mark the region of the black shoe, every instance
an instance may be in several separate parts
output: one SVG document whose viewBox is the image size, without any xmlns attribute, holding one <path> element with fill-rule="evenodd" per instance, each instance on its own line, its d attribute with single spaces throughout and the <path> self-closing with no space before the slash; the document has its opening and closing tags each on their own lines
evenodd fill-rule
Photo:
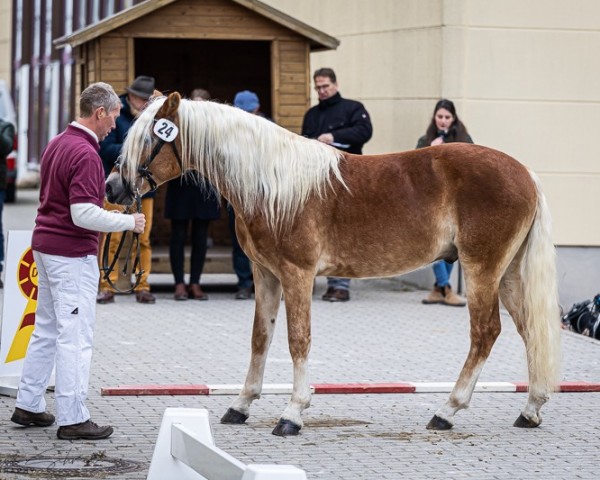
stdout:
<svg viewBox="0 0 600 480">
<path fill-rule="evenodd" d="M 99 426 L 90 420 L 77 424 L 59 427 L 57 431 L 57 438 L 65 440 L 76 440 L 80 439 L 89 440 L 95 440 L 108 438 L 114 431 L 111 426 Z"/>
<path fill-rule="evenodd" d="M 329 301 L 334 293 L 335 289 L 334 287 L 328 287 L 324 295 L 323 293 L 322 300 L 327 301 Z"/>
<path fill-rule="evenodd" d="M 345 289 L 335 289 L 329 298 L 330 303 L 331 302 L 345 302 L 350 300 L 349 290 Z"/>
<path fill-rule="evenodd" d="M 252 298 L 252 291 L 251 287 L 247 287 L 249 288 L 239 288 L 235 295 L 235 299 L 238 300 L 247 300 Z"/>
<path fill-rule="evenodd" d="M 47 427 L 55 423 L 55 419 L 54 415 L 45 412 L 35 413 L 24 410 L 20 408 L 16 407 L 14 412 L 11 418 L 11 421 L 20 425 L 25 426 L 29 426 L 31 425 L 43 427 Z"/>
</svg>

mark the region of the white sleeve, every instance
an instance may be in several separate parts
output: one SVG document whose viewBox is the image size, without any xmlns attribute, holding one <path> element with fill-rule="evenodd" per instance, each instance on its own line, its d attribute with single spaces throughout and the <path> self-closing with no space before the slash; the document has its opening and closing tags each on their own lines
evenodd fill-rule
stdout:
<svg viewBox="0 0 600 480">
<path fill-rule="evenodd" d="M 71 216 L 74 224 L 85 229 L 102 232 L 116 232 L 120 231 L 133 230 L 135 226 L 135 218 L 131 215 L 122 214 L 117 211 L 109 211 L 91 203 L 78 203 L 70 205 L 70 210 Z"/>
</svg>

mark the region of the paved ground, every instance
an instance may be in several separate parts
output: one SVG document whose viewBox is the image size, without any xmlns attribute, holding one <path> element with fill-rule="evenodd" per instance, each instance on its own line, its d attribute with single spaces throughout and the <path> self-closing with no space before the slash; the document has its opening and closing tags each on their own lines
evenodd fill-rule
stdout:
<svg viewBox="0 0 600 480">
<path fill-rule="evenodd" d="M 106 441 L 69 443 L 55 439 L 56 428 L 22 429 L 9 422 L 15 400 L 0 396 L 0 461 L 12 458 L 55 458 L 55 466 L 73 469 L 68 478 L 85 478 L 86 468 L 78 468 L 83 457 L 91 466 L 109 465 L 104 457 L 135 462 L 132 472 L 110 472 L 108 466 L 93 478 L 145 479 L 165 407 L 208 408 L 216 445 L 244 462 L 294 464 L 307 471 L 309 479 L 451 479 L 597 478 L 600 393 L 557 393 L 543 409 L 544 422 L 539 429 L 525 430 L 511 427 L 527 399 L 524 393 L 475 393 L 471 408 L 458 414 L 454 430 L 435 433 L 424 428 L 436 409 L 446 400 L 448 394 L 314 395 L 312 407 L 304 413 L 305 427 L 297 438 L 279 438 L 270 434 L 289 398 L 283 395 L 266 395 L 254 404 L 246 426 L 221 425 L 218 421 L 234 398 L 230 396 L 171 396 L 101 397 L 100 388 L 126 384 L 211 384 L 242 383 L 247 367 L 254 301 L 236 301 L 218 286 L 232 280 L 226 276 L 207 277 L 211 293 L 209 302 L 175 302 L 167 288 L 168 276 L 151 279 L 160 286 L 156 305 L 138 305 L 132 296 L 120 296 L 113 305 L 99 306 L 89 403 L 94 420 L 116 426 L 116 433 Z M 465 358 L 469 332 L 467 309 L 420 305 L 425 292 L 409 290 L 399 279 L 354 281 L 352 302 L 334 305 L 318 300 L 324 284 L 319 278 L 313 308 L 313 344 L 310 363 L 312 383 L 359 382 L 435 382 L 455 380 Z M 503 312 L 503 331 L 481 376 L 480 381 L 526 381 L 524 348 L 509 317 Z M 600 342 L 569 332 L 563 332 L 564 381 L 600 382 Z M 287 349 L 285 321 L 280 313 L 265 377 L 265 383 L 291 383 L 291 363 Z M 20 203 L 5 207 L 5 228 L 24 228 L 36 200 L 19 196 Z M 0 472 L 0 479 L 34 478 L 28 475 Z M 67 478 L 48 474 L 36 478 Z M 53 406 L 52 394 L 48 394 L 49 406 Z"/>
</svg>

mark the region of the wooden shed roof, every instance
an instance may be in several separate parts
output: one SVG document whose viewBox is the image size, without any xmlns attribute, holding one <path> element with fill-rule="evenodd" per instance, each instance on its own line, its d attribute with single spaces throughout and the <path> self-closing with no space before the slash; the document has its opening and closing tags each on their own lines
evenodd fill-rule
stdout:
<svg viewBox="0 0 600 480">
<path fill-rule="evenodd" d="M 173 3 L 178 0 L 147 0 L 91 25 L 65 36 L 55 39 L 53 43 L 56 48 L 63 48 L 67 45 L 74 47 L 85 43 L 125 25 L 156 10 Z M 313 51 L 336 49 L 340 41 L 334 37 L 328 35 L 258 0 L 230 0 L 291 30 L 307 38 L 310 42 L 310 46 Z"/>
</svg>

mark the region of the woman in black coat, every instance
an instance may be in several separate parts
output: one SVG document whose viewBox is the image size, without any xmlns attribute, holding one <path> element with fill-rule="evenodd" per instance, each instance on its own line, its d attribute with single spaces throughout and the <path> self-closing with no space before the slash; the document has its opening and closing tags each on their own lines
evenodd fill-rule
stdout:
<svg viewBox="0 0 600 480">
<path fill-rule="evenodd" d="M 199 300 L 208 300 L 208 295 L 200 288 L 200 280 L 206 257 L 209 221 L 220 218 L 220 207 L 218 198 L 211 186 L 192 174 L 172 180 L 168 183 L 165 204 L 165 217 L 171 220 L 171 232 L 169 248 L 170 263 L 175 282 L 174 300 L 185 300 L 189 298 Z M 188 227 L 191 222 L 191 248 L 189 285 L 186 290 L 184 280 L 184 269 L 185 243 Z"/>
<path fill-rule="evenodd" d="M 208 300 L 208 296 L 202 290 L 200 286 L 200 280 L 206 257 L 209 221 L 220 217 L 220 208 L 219 197 L 209 184 L 192 172 L 180 178 L 174 179 L 168 182 L 165 204 L 165 217 L 171 220 L 171 232 L 169 250 L 171 267 L 175 282 L 174 300 L 185 300 L 189 298 L 200 300 Z M 185 242 L 189 220 L 191 220 L 191 231 L 190 281 L 187 290 L 184 281 Z M 198 88 L 191 92 L 190 99 L 197 101 L 210 101 L 210 93 L 204 89 Z"/>
</svg>

